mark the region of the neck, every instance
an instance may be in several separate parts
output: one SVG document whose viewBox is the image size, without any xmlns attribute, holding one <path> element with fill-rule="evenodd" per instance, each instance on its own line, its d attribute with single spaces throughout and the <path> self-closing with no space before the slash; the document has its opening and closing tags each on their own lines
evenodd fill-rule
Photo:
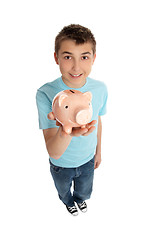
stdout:
<svg viewBox="0 0 160 240">
<path fill-rule="evenodd" d="M 80 88 L 84 86 L 86 82 L 86 79 L 82 82 L 75 84 L 77 83 L 72 83 L 66 79 L 65 79 L 62 77 L 63 82 L 69 87 L 72 88 Z"/>
</svg>

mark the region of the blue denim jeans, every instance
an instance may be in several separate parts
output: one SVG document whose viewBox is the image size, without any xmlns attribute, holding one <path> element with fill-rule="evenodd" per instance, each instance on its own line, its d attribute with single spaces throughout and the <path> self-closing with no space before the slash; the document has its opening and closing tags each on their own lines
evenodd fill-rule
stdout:
<svg viewBox="0 0 160 240">
<path fill-rule="evenodd" d="M 92 191 L 94 172 L 94 158 L 90 160 L 90 161 L 83 165 L 79 167 L 75 168 L 64 168 L 53 165 L 50 161 L 50 170 L 60 199 L 65 205 L 69 206 L 73 206 L 75 202 L 80 203 L 87 199 L 89 199 L 91 195 Z M 73 195 L 71 192 L 71 188 L 73 182 Z"/>
</svg>

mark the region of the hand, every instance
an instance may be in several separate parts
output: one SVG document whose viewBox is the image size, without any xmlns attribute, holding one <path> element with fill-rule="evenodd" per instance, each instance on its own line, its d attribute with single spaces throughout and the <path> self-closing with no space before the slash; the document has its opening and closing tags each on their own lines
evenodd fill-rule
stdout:
<svg viewBox="0 0 160 240">
<path fill-rule="evenodd" d="M 98 168 L 101 163 L 102 159 L 101 160 L 101 155 L 99 154 L 95 154 L 95 158 L 94 169 Z"/>
<path fill-rule="evenodd" d="M 72 132 L 71 132 L 70 136 L 75 137 L 82 136 L 80 135 L 85 136 L 87 136 L 91 133 L 97 128 L 94 126 L 97 122 L 98 121 L 94 120 L 89 123 L 87 124 L 86 125 L 84 128 L 78 127 L 76 127 L 72 128 Z M 62 130 L 61 135 L 62 133 L 64 137 L 65 134 L 66 136 L 69 135 Z M 56 125 L 62 127 L 62 125 L 58 122 L 56 120 Z"/>
<path fill-rule="evenodd" d="M 87 136 L 91 133 L 97 128 L 94 126 L 97 122 L 98 121 L 94 120 L 89 123 L 87 124 L 86 125 L 84 129 L 87 129 L 87 131 L 81 135 L 86 136 Z M 83 129 L 82 127 L 81 129 Z"/>
</svg>

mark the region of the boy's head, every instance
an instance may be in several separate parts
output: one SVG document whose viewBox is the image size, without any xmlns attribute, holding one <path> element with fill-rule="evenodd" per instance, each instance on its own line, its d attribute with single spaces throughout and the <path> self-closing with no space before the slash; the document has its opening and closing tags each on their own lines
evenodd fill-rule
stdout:
<svg viewBox="0 0 160 240">
<path fill-rule="evenodd" d="M 93 54 L 95 54 L 96 50 L 96 41 L 93 34 L 92 33 L 89 29 L 80 25 L 76 24 L 72 24 L 68 26 L 66 26 L 60 31 L 55 40 L 55 51 L 57 55 L 61 45 L 62 41 L 67 40 L 71 40 L 75 41 L 76 45 L 87 43 L 91 43 L 92 45 Z"/>
<path fill-rule="evenodd" d="M 94 37 L 90 30 L 86 28 L 79 25 L 75 25 L 73 24 L 63 28 L 62 30 L 57 36 L 55 40 L 55 52 L 54 54 L 56 63 L 58 64 L 62 75 L 62 79 L 64 83 L 68 86 L 72 88 L 78 88 L 82 87 L 85 83 L 87 78 L 91 71 L 92 66 L 96 57 L 96 42 Z"/>
</svg>

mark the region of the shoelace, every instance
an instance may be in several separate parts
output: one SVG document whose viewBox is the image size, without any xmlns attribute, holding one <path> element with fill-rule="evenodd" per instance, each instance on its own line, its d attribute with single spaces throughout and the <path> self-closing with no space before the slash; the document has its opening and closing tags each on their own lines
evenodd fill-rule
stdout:
<svg viewBox="0 0 160 240">
<path fill-rule="evenodd" d="M 68 207 L 69 211 L 72 213 L 78 210 L 77 209 L 74 205 L 73 207 Z"/>
<path fill-rule="evenodd" d="M 87 206 L 85 202 L 81 203 L 78 204 L 80 208 L 86 208 Z"/>
</svg>

